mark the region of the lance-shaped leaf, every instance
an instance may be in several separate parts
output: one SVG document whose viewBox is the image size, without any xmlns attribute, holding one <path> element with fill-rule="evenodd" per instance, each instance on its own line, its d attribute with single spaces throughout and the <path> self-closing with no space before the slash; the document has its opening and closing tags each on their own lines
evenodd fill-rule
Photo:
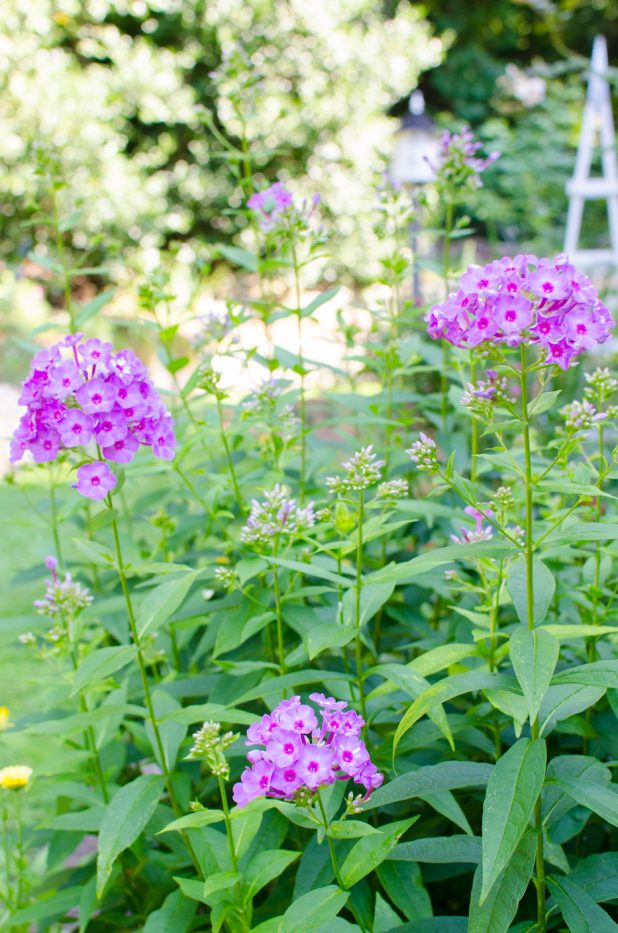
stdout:
<svg viewBox="0 0 618 933">
<path fill-rule="evenodd" d="M 617 933 L 618 925 L 582 888 L 567 877 L 557 877 L 549 876 L 547 880 L 548 886 L 559 906 L 563 916 L 571 933 Z"/>
<path fill-rule="evenodd" d="M 497 761 L 488 784 L 483 808 L 482 827 L 482 884 L 479 900 L 481 904 L 486 900 L 498 876 L 506 866 L 513 855 L 527 827 L 544 780 L 546 763 L 546 746 L 544 740 L 521 738 Z"/>
<path fill-rule="evenodd" d="M 569 668 L 556 674 L 552 681 L 552 685 L 577 684 L 592 686 L 596 686 L 614 689 L 618 688 L 618 659 L 601 660 Z"/>
<path fill-rule="evenodd" d="M 491 777 L 493 766 L 485 763 L 448 761 L 433 765 L 424 766 L 414 771 L 401 775 L 373 792 L 370 799 L 363 806 L 364 811 L 389 804 L 418 797 L 444 789 L 449 790 L 474 787 L 485 787 Z"/>
<path fill-rule="evenodd" d="M 551 680 L 559 655 L 559 642 L 544 630 L 531 630 L 521 625 L 511 636 L 509 649 L 511 662 L 528 706 L 530 721 L 537 719 L 540 706 Z"/>
<path fill-rule="evenodd" d="M 469 926 L 468 933 L 506 933 L 515 915 L 519 902 L 526 890 L 533 870 L 536 845 L 536 839 L 532 830 L 526 830 L 508 863 L 496 879 L 484 902 L 480 904 L 480 895 L 482 883 L 482 870 L 480 866 L 475 872 L 470 899 Z"/>
<path fill-rule="evenodd" d="M 540 625 L 545 617 L 554 595 L 556 584 L 553 576 L 544 563 L 533 557 L 533 612 L 535 625 Z M 525 558 L 521 555 L 510 567 L 507 582 L 507 589 L 515 607 L 518 616 L 522 625 L 528 625 L 527 588 L 527 575 Z"/>
<path fill-rule="evenodd" d="M 403 716 L 395 733 L 393 745 L 393 757 L 395 756 L 398 745 L 401 739 L 417 721 L 431 709 L 436 703 L 443 703 L 458 696 L 475 691 L 501 688 L 508 689 L 516 687 L 516 683 L 514 679 L 505 675 L 480 671 L 472 671 L 446 678 L 433 685 L 416 699 Z"/>
<path fill-rule="evenodd" d="M 137 625 L 140 637 L 155 631 L 163 624 L 167 622 L 180 606 L 199 572 L 191 571 L 186 573 L 175 575 L 150 591 L 139 606 L 137 613 Z"/>
<path fill-rule="evenodd" d="M 132 644 L 122 646 L 114 646 L 97 649 L 86 656 L 80 663 L 75 673 L 73 687 L 71 695 L 75 694 L 85 687 L 102 681 L 131 662 L 136 654 L 136 647 Z"/>
<path fill-rule="evenodd" d="M 97 872 L 97 897 L 101 896 L 111 872 L 115 859 L 136 840 L 146 827 L 157 805 L 163 786 L 163 777 L 143 775 L 121 788 L 112 799 L 106 809 L 102 822 L 98 845 Z"/>
<path fill-rule="evenodd" d="M 406 831 L 419 817 L 415 816 L 409 819 L 392 823 L 380 828 L 379 833 L 364 837 L 354 845 L 348 854 L 341 868 L 341 878 L 346 888 L 351 887 L 372 871 L 386 859 L 401 837 Z"/>
</svg>

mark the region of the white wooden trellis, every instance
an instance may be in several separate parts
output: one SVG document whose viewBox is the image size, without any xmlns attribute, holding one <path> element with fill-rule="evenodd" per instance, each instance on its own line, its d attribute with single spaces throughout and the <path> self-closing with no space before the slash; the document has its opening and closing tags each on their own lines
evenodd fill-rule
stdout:
<svg viewBox="0 0 618 933">
<path fill-rule="evenodd" d="M 598 36 L 594 39 L 587 94 L 574 172 L 566 187 L 569 202 L 564 249 L 573 263 L 580 266 L 604 265 L 618 267 L 618 162 L 609 83 L 607 79 L 608 56 L 605 36 Z M 605 200 L 607 205 L 610 245 L 609 249 L 579 249 L 584 206 L 587 200 Z M 602 175 L 589 176 L 597 135 L 601 146 Z"/>
</svg>

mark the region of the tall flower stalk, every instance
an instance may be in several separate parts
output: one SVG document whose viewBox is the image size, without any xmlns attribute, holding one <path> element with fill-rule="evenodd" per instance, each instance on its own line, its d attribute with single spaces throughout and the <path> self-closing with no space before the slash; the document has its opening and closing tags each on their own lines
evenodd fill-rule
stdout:
<svg viewBox="0 0 618 933">
<path fill-rule="evenodd" d="M 521 355 L 520 383 L 521 391 L 521 418 L 523 425 L 523 440 L 525 487 L 524 491 L 525 501 L 525 533 L 524 542 L 527 624 L 529 631 L 535 631 L 533 561 L 534 557 L 533 522 L 533 485 L 530 428 L 530 418 L 528 410 L 528 375 L 526 345 L 522 342 L 520 351 Z M 539 931 L 543 933 L 546 929 L 546 893 L 543 824 L 541 808 L 541 799 L 540 794 L 534 805 L 534 821 L 536 837 L 535 874 L 535 883 L 537 898 L 537 923 Z M 530 731 L 532 740 L 539 740 L 538 714 L 530 717 Z"/>
</svg>

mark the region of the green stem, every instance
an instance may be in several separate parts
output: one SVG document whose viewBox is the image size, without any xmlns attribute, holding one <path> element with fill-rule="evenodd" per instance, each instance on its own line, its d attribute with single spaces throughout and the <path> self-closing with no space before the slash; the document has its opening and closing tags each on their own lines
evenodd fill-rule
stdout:
<svg viewBox="0 0 618 933">
<path fill-rule="evenodd" d="M 49 471 L 50 481 L 50 507 L 52 531 L 57 558 L 60 570 L 64 571 L 64 564 L 61 544 L 59 532 L 56 495 L 55 490 L 55 485 L 52 470 Z"/>
<path fill-rule="evenodd" d="M 444 283 L 445 299 L 448 299 L 449 291 L 450 253 L 452 227 L 453 225 L 453 203 L 449 198 L 446 205 L 446 213 L 443 249 L 443 277 Z M 443 339 L 442 344 L 442 364 L 440 377 L 441 399 L 441 413 L 443 430 L 446 431 L 447 424 L 448 404 L 448 385 L 447 372 L 449 363 L 448 346 L 447 342 Z"/>
<path fill-rule="evenodd" d="M 94 763 L 96 777 L 100 787 L 102 796 L 105 804 L 109 803 L 109 795 L 99 754 L 96 744 L 96 739 L 93 727 L 89 724 L 84 731 L 84 743 L 90 754 Z M 70 641 L 70 636 L 68 633 L 68 629 L 65 624 L 69 641 L 69 653 L 74 673 L 78 666 L 78 660 L 75 647 Z M 80 713 L 88 713 L 89 709 L 82 690 L 78 690 Z"/>
<path fill-rule="evenodd" d="M 533 535 L 532 492 L 533 487 L 528 406 L 526 351 L 525 344 L 521 344 L 521 416 L 523 423 L 525 482 L 525 543 L 524 547 L 526 574 L 526 600 L 528 629 L 533 632 L 535 627 L 534 606 L 533 557 L 534 546 Z M 537 923 L 538 933 L 546 933 L 544 848 L 540 794 L 534 805 L 534 819 L 536 835 L 536 872 L 535 883 L 537 895 Z M 539 739 L 538 716 L 531 719 L 531 736 L 534 741 Z"/>
<path fill-rule="evenodd" d="M 196 488 L 193 482 L 184 472 L 176 461 L 173 461 L 172 466 L 175 471 L 206 513 L 209 511 L 207 504 Z"/>
<path fill-rule="evenodd" d="M 220 433 L 221 438 L 225 453 L 228 468 L 234 491 L 235 496 L 240 512 L 243 513 L 243 504 L 235 472 L 230 449 L 226 434 L 221 400 L 218 394 L 215 395 Z"/>
<path fill-rule="evenodd" d="M 13 910 L 13 891 L 11 881 L 11 873 L 10 869 L 11 861 L 11 853 L 8 826 L 8 816 L 6 807 L 2 803 L 2 829 L 4 856 L 4 864 L 6 884 L 5 895 L 5 901 L 6 905 L 9 910 Z"/>
<path fill-rule="evenodd" d="M 273 566 L 273 586 L 275 601 L 276 627 L 279 663 L 280 674 L 285 675 L 286 671 L 283 632 L 283 622 L 281 597 L 279 581 L 278 568 L 275 563 Z M 275 537 L 273 545 L 273 557 L 277 558 L 277 542 Z"/>
<path fill-rule="evenodd" d="M 16 883 L 15 906 L 16 910 L 20 910 L 23 886 L 24 853 L 23 844 L 23 830 L 21 806 L 20 790 L 13 791 L 15 803 L 16 846 L 16 856 L 15 860 L 16 866 Z"/>
<path fill-rule="evenodd" d="M 471 459 L 470 478 L 473 483 L 477 478 L 477 461 L 479 444 L 478 425 L 476 418 L 472 415 L 471 422 Z M 474 352 L 470 349 L 469 354 L 471 381 L 474 385 L 475 381 L 475 376 L 476 362 L 474 356 Z"/>
<path fill-rule="evenodd" d="M 335 878 L 338 886 L 345 891 L 346 887 L 341 877 L 341 876 L 335 850 L 332 838 L 328 835 L 327 831 L 329 827 L 329 822 L 319 790 L 317 796 L 317 800 L 322 817 L 325 834 L 329 850 L 331 862 Z"/>
<path fill-rule="evenodd" d="M 361 600 L 363 583 L 362 578 L 363 544 L 364 498 L 364 492 L 361 488 L 359 492 L 356 561 L 355 606 L 355 651 L 357 683 L 362 716 L 365 722 L 365 727 L 368 735 L 368 730 L 364 686 L 362 656 L 361 625 Z"/>
<path fill-rule="evenodd" d="M 225 784 L 221 775 L 218 775 L 218 782 L 222 807 L 224 815 L 224 820 L 232 869 L 234 873 L 238 873 L 238 862 L 235 847 L 229 808 L 226 793 Z"/>
<path fill-rule="evenodd" d="M 300 437 L 300 475 L 299 480 L 301 505 L 304 501 L 306 477 L 306 414 L 305 381 L 303 346 L 302 335 L 302 322 L 300 290 L 299 268 L 295 245 L 293 243 L 292 252 L 295 298 L 295 306 L 297 318 L 298 350 L 298 364 L 300 379 L 300 392 L 299 396 L 301 428 Z"/>
<path fill-rule="evenodd" d="M 125 601 L 132 642 L 136 648 L 136 655 L 148 718 L 152 729 L 158 760 L 163 773 L 166 787 L 172 808 L 176 817 L 182 816 L 182 811 L 178 802 L 172 781 L 164 750 L 163 742 L 154 709 L 142 646 L 127 580 L 122 553 L 117 522 L 113 514 L 113 503 L 111 493 L 107 493 L 106 504 L 112 514 L 111 524 L 116 554 L 116 567 Z M 187 834 L 183 832 L 183 839 L 188 850 L 197 872 L 201 877 L 202 873 L 199 860 Z"/>
</svg>

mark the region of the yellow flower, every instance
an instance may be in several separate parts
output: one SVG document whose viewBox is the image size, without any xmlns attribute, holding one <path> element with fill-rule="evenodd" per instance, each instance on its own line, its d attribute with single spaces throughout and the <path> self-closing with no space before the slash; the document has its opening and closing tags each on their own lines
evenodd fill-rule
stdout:
<svg viewBox="0 0 618 933">
<path fill-rule="evenodd" d="M 11 725 L 9 719 L 9 711 L 8 707 L 4 706 L 0 706 L 0 732 L 5 730 Z"/>
<path fill-rule="evenodd" d="M 26 786 L 29 782 L 32 772 L 30 767 L 23 765 L 8 766 L 0 770 L 0 788 L 8 790 L 17 790 Z"/>
</svg>

